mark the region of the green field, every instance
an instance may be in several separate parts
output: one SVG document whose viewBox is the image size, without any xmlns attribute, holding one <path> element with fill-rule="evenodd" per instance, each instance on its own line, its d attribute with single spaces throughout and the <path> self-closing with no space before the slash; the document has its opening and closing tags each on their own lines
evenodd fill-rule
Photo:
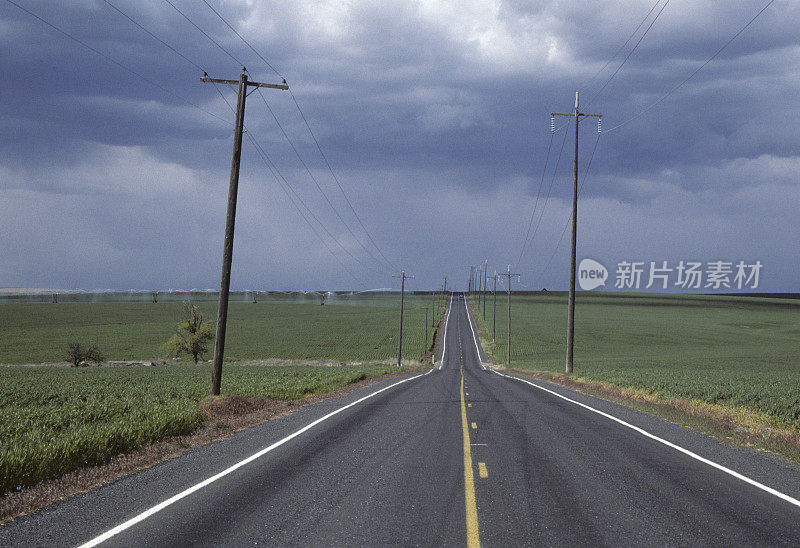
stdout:
<svg viewBox="0 0 800 548">
<path fill-rule="evenodd" d="M 0 366 L 0 493 L 57 476 L 80 467 L 105 462 L 113 456 L 171 436 L 193 432 L 203 421 L 199 403 L 209 392 L 210 366 L 176 363 L 168 366 L 92 367 L 85 368 L 14 366 Z M 321 307 L 318 298 L 259 298 L 259 302 L 230 302 L 225 358 L 228 362 L 267 359 L 326 360 L 373 363 L 340 367 L 306 366 L 227 365 L 223 372 L 222 393 L 285 400 L 326 392 L 367 377 L 396 371 L 399 295 L 381 294 L 330 299 Z M 63 302 L 59 303 L 0 302 L 0 364 L 31 364 L 66 361 L 69 342 L 97 343 L 108 361 L 148 361 L 164 357 L 163 346 L 182 318 L 182 302 Z M 425 309 L 434 302 L 431 295 L 406 295 L 403 360 L 419 361 L 425 350 Z M 216 318 L 216 302 L 198 302 L 207 318 Z M 429 326 L 430 345 L 433 340 L 433 327 Z M 436 323 L 431 309 L 429 324 Z"/>
<path fill-rule="evenodd" d="M 208 394 L 211 366 L 182 364 L 159 367 L 140 366 L 81 368 L 8 366 L 0 369 L 0 493 L 55 477 L 83 466 L 106 462 L 113 456 L 170 436 L 190 433 L 203 423 L 199 402 Z M 326 392 L 364 378 L 398 370 L 394 365 L 326 367 L 322 366 L 289 366 L 285 367 L 228 365 L 223 371 L 222 393 L 285 400 Z"/>
<path fill-rule="evenodd" d="M 399 295 L 380 294 L 342 299 L 320 306 L 315 298 L 298 301 L 263 298 L 257 304 L 250 302 L 230 302 L 224 358 L 231 361 L 271 358 L 300 359 L 325 359 L 345 361 L 382 360 L 396 356 L 399 313 Z M 0 302 L 0 364 L 44 363 L 66 361 L 69 342 L 97 343 L 107 360 L 151 360 L 165 356 L 162 348 L 181 319 L 182 302 L 96 302 L 22 303 Z M 404 359 L 419 360 L 425 347 L 424 307 L 432 305 L 432 296 L 407 295 L 404 323 Z M 216 319 L 216 303 L 207 301 L 198 303 L 207 318 Z"/>
<path fill-rule="evenodd" d="M 778 425 L 800 429 L 800 300 L 744 297 L 597 293 L 578 293 L 576 300 L 574 375 L 580 378 L 649 390 L 661 396 L 685 398 L 746 409 L 761 414 Z M 551 293 L 512 295 L 512 368 L 564 372 L 567 316 L 567 295 Z M 506 361 L 506 298 L 498 294 L 496 345 L 491 345 L 492 325 L 492 301 L 487 299 L 487 317 L 483 324 L 489 334 L 487 347 L 501 364 Z M 477 302 L 473 296 L 473 310 L 477 312 Z"/>
</svg>

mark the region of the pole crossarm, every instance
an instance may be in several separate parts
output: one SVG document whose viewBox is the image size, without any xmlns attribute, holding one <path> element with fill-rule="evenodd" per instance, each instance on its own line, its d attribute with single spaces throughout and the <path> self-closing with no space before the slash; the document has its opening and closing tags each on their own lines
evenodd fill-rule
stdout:
<svg viewBox="0 0 800 548">
<path fill-rule="evenodd" d="M 578 113 L 578 116 L 589 117 L 601 117 L 604 115 L 600 114 L 580 113 Z M 551 112 L 551 116 L 575 116 L 575 113 L 563 113 Z"/>
<path fill-rule="evenodd" d="M 274 89 L 288 90 L 289 86 L 285 82 L 281 84 L 259 83 L 260 82 L 247 81 L 246 86 L 259 87 Z M 235 80 L 219 79 L 207 77 L 202 77 L 201 81 L 208 83 L 224 84 L 231 85 L 238 85 L 239 81 Z"/>
</svg>

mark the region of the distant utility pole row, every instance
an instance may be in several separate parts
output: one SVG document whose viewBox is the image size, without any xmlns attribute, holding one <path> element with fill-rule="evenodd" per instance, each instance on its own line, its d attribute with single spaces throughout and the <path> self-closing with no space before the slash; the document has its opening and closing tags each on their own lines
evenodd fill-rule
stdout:
<svg viewBox="0 0 800 548">
<path fill-rule="evenodd" d="M 497 303 L 496 299 L 497 287 L 497 280 L 502 277 L 507 277 L 507 358 L 506 362 L 509 366 L 511 357 L 511 335 L 512 331 L 511 322 L 510 290 L 511 278 L 515 276 L 519 277 L 521 274 L 511 273 L 510 264 L 505 273 L 496 273 L 492 276 L 488 276 L 488 261 L 484 261 L 484 265 L 474 266 L 470 266 L 470 275 L 469 292 L 478 291 L 478 306 L 483 308 L 483 320 L 486 321 L 486 311 L 487 283 L 489 279 L 493 280 L 492 342 L 496 342 L 496 313 Z"/>
<path fill-rule="evenodd" d="M 578 165 L 579 147 L 579 122 L 582 117 L 598 117 L 598 134 L 602 130 L 602 114 L 593 114 L 581 112 L 579 105 L 579 92 L 575 93 L 574 111 L 565 113 L 551 112 L 551 130 L 555 133 L 555 116 L 562 116 L 573 117 L 575 130 L 572 202 L 572 223 L 570 265 L 570 283 L 569 287 L 566 360 L 565 369 L 567 374 L 572 374 L 574 362 L 574 323 L 575 309 L 576 255 L 577 229 L 578 211 L 577 207 L 578 195 L 578 179 L 579 169 Z M 478 305 L 481 306 L 481 298 L 483 310 L 482 317 L 486 321 L 486 289 L 488 262 L 484 261 L 483 265 L 475 266 L 470 266 L 470 274 L 468 288 L 468 294 L 479 291 Z M 496 284 L 499 277 L 507 277 L 507 312 L 508 316 L 507 351 L 507 365 L 511 360 L 511 320 L 510 291 L 511 277 L 520 275 L 511 273 L 509 265 L 506 273 L 497 274 L 487 277 L 494 280 L 494 298 L 492 336 L 494 342 L 496 338 Z"/>
</svg>

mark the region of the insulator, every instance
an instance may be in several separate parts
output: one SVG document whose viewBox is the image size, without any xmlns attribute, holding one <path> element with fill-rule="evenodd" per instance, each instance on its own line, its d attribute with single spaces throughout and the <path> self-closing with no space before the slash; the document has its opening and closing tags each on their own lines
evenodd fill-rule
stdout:
<svg viewBox="0 0 800 548">
<path fill-rule="evenodd" d="M 553 116 L 551 116 L 551 132 L 554 133 L 555 133 L 555 117 Z"/>
<path fill-rule="evenodd" d="M 601 134 L 602 132 L 602 118 L 598 118 L 598 134 Z"/>
</svg>

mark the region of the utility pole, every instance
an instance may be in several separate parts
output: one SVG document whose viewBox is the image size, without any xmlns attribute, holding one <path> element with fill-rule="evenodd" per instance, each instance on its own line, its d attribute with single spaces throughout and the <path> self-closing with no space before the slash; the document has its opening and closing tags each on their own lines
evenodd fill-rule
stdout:
<svg viewBox="0 0 800 548">
<path fill-rule="evenodd" d="M 486 321 L 486 292 L 487 278 L 488 266 L 487 261 L 485 261 L 483 271 L 483 320 Z"/>
<path fill-rule="evenodd" d="M 493 343 L 495 343 L 496 337 L 496 300 L 497 278 L 499 277 L 496 272 L 495 275 L 489 278 L 494 280 L 493 295 Z"/>
<path fill-rule="evenodd" d="M 394 275 L 391 277 L 396 278 L 401 278 L 401 307 L 399 328 L 398 345 L 398 353 L 397 366 L 401 367 L 402 346 L 403 326 L 404 300 L 404 285 L 405 279 L 413 279 L 415 276 L 406 276 L 403 270 L 400 276 Z"/>
<path fill-rule="evenodd" d="M 211 395 L 220 395 L 222 367 L 224 353 L 233 246 L 236 209 L 238 190 L 238 183 L 241 154 L 242 137 L 244 125 L 245 106 L 248 85 L 255 88 L 261 87 L 275 89 L 288 90 L 288 86 L 285 81 L 281 84 L 268 84 L 248 81 L 245 67 L 237 80 L 225 80 L 210 78 L 205 74 L 201 80 L 208 83 L 238 85 L 238 95 L 235 119 L 235 127 L 233 149 L 231 164 L 225 233 L 223 249 L 223 256 L 220 291 L 211 387 Z"/>
<path fill-rule="evenodd" d="M 425 345 L 424 352 L 427 352 L 428 348 L 428 307 L 425 307 Z"/>
<path fill-rule="evenodd" d="M 584 117 L 593 117 L 602 118 L 602 114 L 591 114 L 579 112 L 579 94 L 576 90 L 574 112 L 568 113 L 551 113 L 551 127 L 555 127 L 552 121 L 557 116 L 574 116 L 574 127 L 575 133 L 572 208 L 572 234 L 570 268 L 570 283 L 568 307 L 567 344 L 566 359 L 566 374 L 572 374 L 573 368 L 574 324 L 575 293 L 576 259 L 577 217 L 578 169 L 578 156 L 579 118 Z M 599 119 L 598 124 L 598 133 L 601 127 Z"/>
<path fill-rule="evenodd" d="M 510 285 L 512 276 L 518 276 L 521 274 L 512 274 L 510 271 L 510 265 L 508 265 L 507 273 L 498 274 L 497 277 L 502 276 L 507 277 L 507 365 L 510 366 L 511 348 L 511 319 L 510 296 Z"/>
</svg>

